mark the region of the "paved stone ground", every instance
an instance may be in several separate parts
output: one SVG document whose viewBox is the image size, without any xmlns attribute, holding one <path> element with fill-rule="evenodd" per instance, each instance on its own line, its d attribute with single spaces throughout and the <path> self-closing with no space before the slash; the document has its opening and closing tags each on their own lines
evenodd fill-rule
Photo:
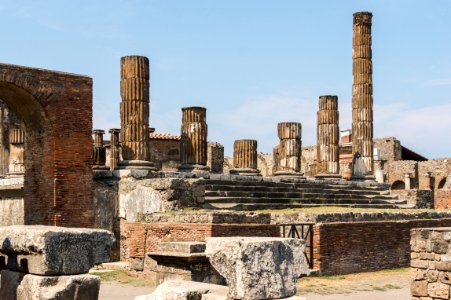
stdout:
<svg viewBox="0 0 451 300">
<path fill-rule="evenodd" d="M 298 294 L 308 298 L 306 300 L 359 300 L 363 299 L 367 300 L 410 299 L 410 273 L 409 269 L 398 269 L 385 271 L 366 273 L 353 274 L 344 276 L 318 277 L 311 277 L 300 279 L 298 287 Z M 129 284 L 112 281 L 102 282 L 99 300 L 133 300 L 135 296 L 150 293 L 156 288 L 154 287 L 139 286 L 137 287 Z"/>
</svg>

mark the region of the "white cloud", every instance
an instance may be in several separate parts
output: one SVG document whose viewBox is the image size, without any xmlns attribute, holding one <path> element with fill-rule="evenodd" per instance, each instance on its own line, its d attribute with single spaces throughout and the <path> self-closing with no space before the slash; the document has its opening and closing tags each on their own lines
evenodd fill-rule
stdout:
<svg viewBox="0 0 451 300">
<path fill-rule="evenodd" d="M 451 78 L 440 78 L 438 79 L 434 79 L 425 81 L 423 85 L 423 86 L 428 87 L 445 86 L 451 86 Z"/>
</svg>

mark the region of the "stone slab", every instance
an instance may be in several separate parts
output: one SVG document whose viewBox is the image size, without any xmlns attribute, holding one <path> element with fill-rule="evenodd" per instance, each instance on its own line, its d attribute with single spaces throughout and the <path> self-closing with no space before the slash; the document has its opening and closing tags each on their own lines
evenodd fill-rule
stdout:
<svg viewBox="0 0 451 300">
<path fill-rule="evenodd" d="M 298 239 L 247 237 L 214 237 L 207 240 L 206 254 L 212 265 L 226 280 L 229 287 L 228 297 L 235 299 L 251 300 L 260 299 L 274 299 L 290 297 L 296 295 L 296 284 L 298 277 L 309 274 L 308 265 L 304 253 L 306 246 L 306 241 Z"/>
<path fill-rule="evenodd" d="M 49 276 L 41 276 L 28 274 L 6 270 L 2 270 L 1 273 L 0 300 L 86 300 L 97 300 L 99 295 L 100 283 L 99 277 L 91 275 Z"/>
<path fill-rule="evenodd" d="M 190 281 L 176 280 L 170 280 L 163 283 L 159 285 L 153 293 L 148 295 L 143 295 L 135 297 L 134 300 L 181 300 L 204 299 L 202 295 L 214 294 L 225 295 L 227 292 L 227 287 L 213 284 L 203 283 Z"/>
<path fill-rule="evenodd" d="M 158 251 L 165 252 L 191 253 L 202 253 L 205 251 L 206 247 L 206 243 L 204 242 L 162 242 L 157 245 L 157 247 Z"/>
<path fill-rule="evenodd" d="M 68 228 L 34 225 L 30 226 L 16 225 L 12 226 L 0 227 L 0 268 L 3 263 L 10 270 L 29 273 L 39 275 L 70 275 L 87 273 L 94 265 L 109 261 L 111 246 L 115 240 L 113 234 L 109 231 L 98 229 Z"/>
</svg>

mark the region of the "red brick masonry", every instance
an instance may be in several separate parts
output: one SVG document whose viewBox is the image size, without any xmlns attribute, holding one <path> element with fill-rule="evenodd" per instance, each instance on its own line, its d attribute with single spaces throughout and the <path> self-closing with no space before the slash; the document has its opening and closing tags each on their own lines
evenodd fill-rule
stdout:
<svg viewBox="0 0 451 300">
<path fill-rule="evenodd" d="M 26 128 L 24 202 L 25 224 L 42 224 L 75 227 L 92 227 L 94 223 L 93 202 L 93 189 L 91 159 L 92 147 L 92 79 L 84 76 L 12 65 L 0 64 L 0 97 L 23 121 Z"/>
</svg>

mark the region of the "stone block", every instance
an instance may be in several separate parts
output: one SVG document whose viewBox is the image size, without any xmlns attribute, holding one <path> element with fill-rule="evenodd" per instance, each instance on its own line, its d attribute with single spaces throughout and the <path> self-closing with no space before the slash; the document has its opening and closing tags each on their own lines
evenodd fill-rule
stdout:
<svg viewBox="0 0 451 300">
<path fill-rule="evenodd" d="M 67 300 L 98 300 L 100 285 L 100 279 L 96 276 L 84 274 L 85 275 L 55 276 L 41 276 L 16 272 L 7 270 L 2 270 L 1 275 L 0 300 L 58 300 L 62 299 Z"/>
<path fill-rule="evenodd" d="M 221 238 L 211 238 L 207 240 L 206 254 L 212 265 L 221 275 L 225 277 L 229 288 L 228 296 L 233 299 L 273 299 L 289 297 L 296 294 L 296 283 L 298 278 L 303 274 L 308 274 L 308 266 L 304 254 L 306 244 L 304 240 L 296 239 L 272 238 L 242 237 L 225 237 Z"/>
<path fill-rule="evenodd" d="M 449 299 L 450 291 L 449 292 L 450 288 L 449 285 L 437 282 L 438 283 L 430 283 L 428 286 L 428 293 L 430 297 L 441 299 Z"/>
<path fill-rule="evenodd" d="M 68 228 L 48 226 L 28 226 L 18 225 L 16 226 L 0 227 L 0 252 L 8 269 L 15 271 L 24 272 L 39 275 L 69 275 L 87 273 L 94 265 L 109 261 L 110 249 L 114 241 L 114 235 L 109 231 L 98 229 Z"/>
<path fill-rule="evenodd" d="M 158 251 L 167 252 L 188 253 L 202 253 L 204 252 L 206 247 L 206 243 L 202 242 L 160 242 L 157 247 Z"/>
<path fill-rule="evenodd" d="M 218 285 L 190 281 L 176 280 L 170 280 L 172 281 L 167 281 L 159 285 L 153 293 L 148 295 L 143 295 L 135 297 L 134 300 L 162 300 L 166 299 L 177 300 L 208 299 L 214 299 L 221 300 L 226 299 L 227 287 Z M 213 298 L 207 298 L 203 297 L 207 294 L 212 294 L 216 296 Z M 224 298 L 220 297 L 224 294 Z"/>
<path fill-rule="evenodd" d="M 422 281 L 416 281 L 412 282 L 411 287 L 411 292 L 412 296 L 417 296 L 421 297 L 424 296 L 428 296 L 428 282 L 424 280 Z"/>
</svg>

